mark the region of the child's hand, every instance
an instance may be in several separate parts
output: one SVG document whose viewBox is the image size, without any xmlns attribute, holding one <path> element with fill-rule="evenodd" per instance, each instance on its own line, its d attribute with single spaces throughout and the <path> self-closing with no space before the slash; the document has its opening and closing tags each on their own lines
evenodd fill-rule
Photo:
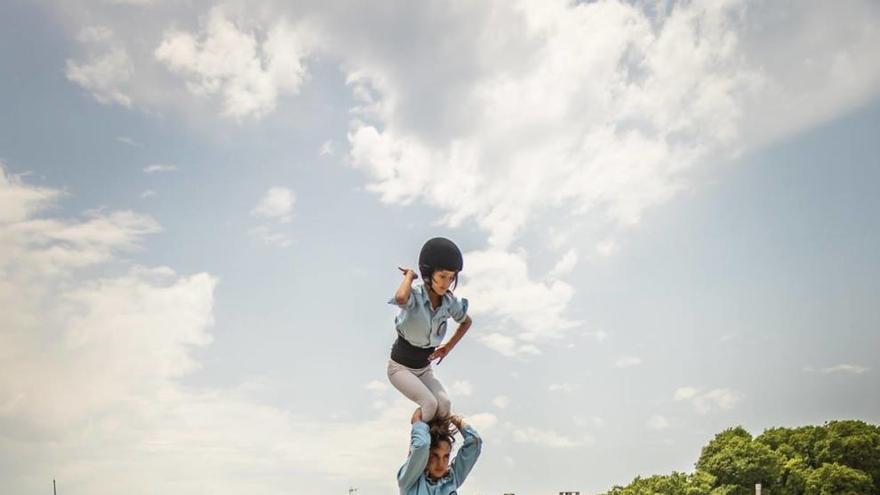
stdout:
<svg viewBox="0 0 880 495">
<path fill-rule="evenodd" d="M 398 267 L 402 272 L 403 272 L 404 276 L 411 276 L 413 280 L 415 280 L 419 278 L 417 274 L 412 270 L 408 268 Z"/>
<path fill-rule="evenodd" d="M 466 425 L 466 424 L 463 417 L 462 416 L 454 414 L 450 416 L 450 421 L 460 432 Z"/>
<path fill-rule="evenodd" d="M 422 421 L 422 416 L 421 407 L 417 407 L 419 408 L 416 408 L 411 418 L 411 424 L 414 424 L 418 422 Z"/>
<path fill-rule="evenodd" d="M 439 365 L 442 361 L 451 351 L 451 347 L 446 345 L 442 345 L 437 347 L 431 355 L 429 355 L 428 360 L 432 362 L 435 358 L 440 360 L 436 363 Z"/>
</svg>

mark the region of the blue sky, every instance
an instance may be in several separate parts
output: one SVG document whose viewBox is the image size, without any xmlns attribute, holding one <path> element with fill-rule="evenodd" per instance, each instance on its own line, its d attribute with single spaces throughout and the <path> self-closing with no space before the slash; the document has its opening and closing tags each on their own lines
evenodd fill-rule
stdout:
<svg viewBox="0 0 880 495">
<path fill-rule="evenodd" d="M 759 4 L 733 0 L 711 4 L 505 2 L 404 4 L 269 2 L 258 9 L 237 1 L 179 4 L 147 1 L 8 3 L 0 22 L 0 393 L 0 477 L 14 494 L 41 491 L 56 477 L 66 493 L 327 492 L 387 493 L 405 453 L 412 406 L 384 378 L 395 309 L 385 303 L 399 283 L 398 265 L 414 266 L 423 241 L 438 234 L 454 239 L 466 254 L 459 294 L 470 299 L 474 326 L 438 370 L 458 412 L 473 420 L 487 441 L 483 456 L 463 492 L 537 494 L 573 489 L 592 494 L 644 475 L 691 469 L 701 447 L 719 430 L 740 424 L 752 431 L 851 418 L 880 422 L 878 390 L 880 206 L 880 64 L 872 54 L 880 36 L 880 10 L 871 2 Z"/>
</svg>

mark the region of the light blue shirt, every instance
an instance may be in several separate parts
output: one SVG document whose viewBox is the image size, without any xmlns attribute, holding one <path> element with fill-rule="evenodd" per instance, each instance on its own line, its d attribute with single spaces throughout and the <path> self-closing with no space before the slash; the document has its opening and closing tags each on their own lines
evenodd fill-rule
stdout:
<svg viewBox="0 0 880 495">
<path fill-rule="evenodd" d="M 448 291 L 442 296 L 440 305 L 435 311 L 432 307 L 427 291 L 423 284 L 412 285 L 409 298 L 405 305 L 398 305 L 402 309 L 395 319 L 395 324 L 398 334 L 414 346 L 424 348 L 440 346 L 445 336 L 447 319 L 452 318 L 458 323 L 464 322 L 467 317 L 468 301 L 465 297 L 460 300 Z M 393 297 L 388 303 L 397 305 L 396 301 Z"/>
<path fill-rule="evenodd" d="M 412 425 L 410 451 L 407 461 L 400 469 L 398 473 L 398 482 L 401 495 L 454 495 L 463 483 L 474 466 L 481 452 L 482 440 L 478 433 L 468 424 L 461 432 L 464 438 L 464 442 L 451 464 L 448 474 L 439 480 L 431 480 L 425 473 L 430 454 L 430 439 L 429 428 L 426 423 L 419 421 Z"/>
</svg>

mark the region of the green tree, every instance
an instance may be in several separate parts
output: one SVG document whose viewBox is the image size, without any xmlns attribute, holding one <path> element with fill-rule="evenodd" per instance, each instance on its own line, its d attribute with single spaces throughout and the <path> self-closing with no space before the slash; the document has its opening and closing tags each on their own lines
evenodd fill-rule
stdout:
<svg viewBox="0 0 880 495">
<path fill-rule="evenodd" d="M 811 426 L 806 426 L 797 428 L 770 428 L 759 436 L 755 440 L 768 446 L 788 459 L 799 456 L 812 468 L 818 467 L 822 464 L 818 459 L 817 445 L 829 435 L 825 427 Z"/>
<path fill-rule="evenodd" d="M 803 495 L 804 493 L 807 479 L 813 470 L 804 458 L 799 456 L 796 456 L 784 462 L 782 477 L 780 481 L 780 486 L 777 492 L 781 495 Z"/>
<path fill-rule="evenodd" d="M 875 489 L 874 493 L 880 493 L 880 428 L 861 421 L 833 421 L 826 424 L 824 428 L 828 433 L 821 441 L 817 442 L 817 461 L 822 464 L 834 463 L 846 466 L 864 472 L 872 478 Z"/>
<path fill-rule="evenodd" d="M 755 484 L 760 483 L 769 489 L 777 488 L 783 471 L 784 457 L 763 443 L 753 442 L 750 434 L 741 427 L 735 427 L 718 434 L 703 450 L 696 468 L 715 476 L 717 488 L 726 485 L 740 488 L 729 493 L 754 493 Z"/>
<path fill-rule="evenodd" d="M 698 471 L 690 475 L 684 473 L 674 472 L 670 475 L 657 475 L 645 478 L 637 477 L 626 487 L 616 486 L 604 495 L 713 495 L 714 476 Z"/>
<path fill-rule="evenodd" d="M 871 477 L 864 472 L 836 463 L 827 463 L 811 472 L 806 481 L 805 495 L 871 495 L 874 489 Z"/>
</svg>

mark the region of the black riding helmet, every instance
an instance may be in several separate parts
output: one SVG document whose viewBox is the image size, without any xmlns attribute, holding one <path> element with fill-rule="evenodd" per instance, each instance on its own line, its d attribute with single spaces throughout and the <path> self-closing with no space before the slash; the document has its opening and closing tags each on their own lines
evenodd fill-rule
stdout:
<svg viewBox="0 0 880 495">
<path fill-rule="evenodd" d="M 426 284 L 430 284 L 431 278 L 435 270 L 447 270 L 459 272 L 463 269 L 463 257 L 461 252 L 454 242 L 448 239 L 440 237 L 436 237 L 429 240 L 425 243 L 421 250 L 419 258 L 419 270 L 422 278 Z"/>
</svg>

